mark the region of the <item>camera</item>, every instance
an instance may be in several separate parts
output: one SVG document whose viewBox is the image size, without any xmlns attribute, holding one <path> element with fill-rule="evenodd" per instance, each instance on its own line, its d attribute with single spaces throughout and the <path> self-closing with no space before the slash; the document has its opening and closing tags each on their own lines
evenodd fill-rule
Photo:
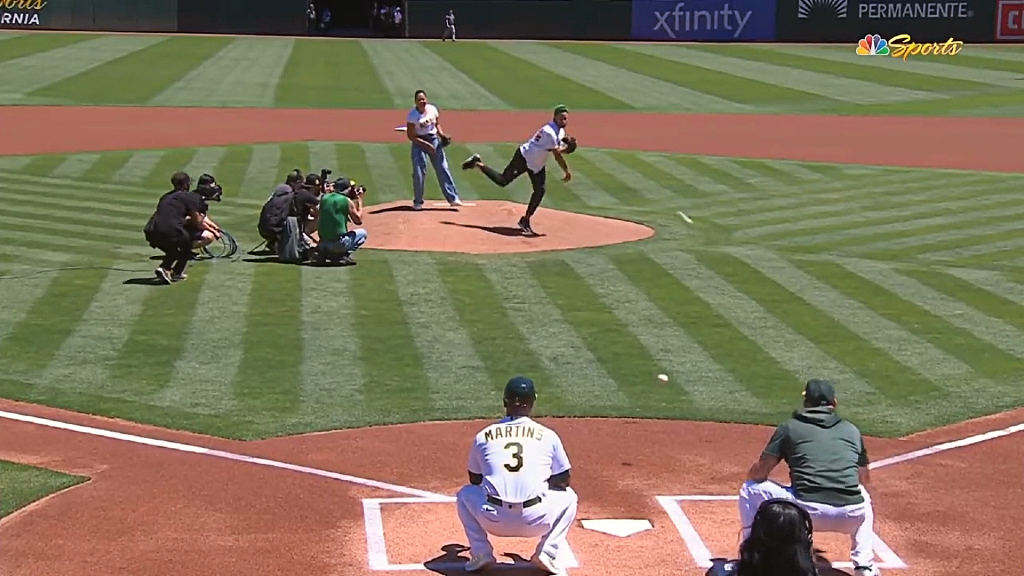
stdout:
<svg viewBox="0 0 1024 576">
<path fill-rule="evenodd" d="M 208 174 L 203 174 L 199 179 L 197 185 L 196 192 L 200 194 L 205 200 L 209 201 L 220 202 L 222 198 L 223 191 L 221 186 L 215 181 L 214 177 Z"/>
</svg>

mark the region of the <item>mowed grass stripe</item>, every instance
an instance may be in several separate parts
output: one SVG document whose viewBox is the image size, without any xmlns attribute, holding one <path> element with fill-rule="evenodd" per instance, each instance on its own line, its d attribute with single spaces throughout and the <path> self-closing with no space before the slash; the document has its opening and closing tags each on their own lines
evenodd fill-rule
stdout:
<svg viewBox="0 0 1024 576">
<path fill-rule="evenodd" d="M 781 366 L 791 373 L 793 382 L 802 382 L 825 375 L 840 379 L 848 391 L 845 395 L 856 405 L 885 404 L 885 399 L 879 396 L 875 390 L 846 367 L 827 355 L 814 344 L 803 337 L 757 303 L 689 254 L 679 251 L 655 255 L 654 259 L 723 317 L 731 323 L 733 327 L 766 352 Z"/>
<path fill-rule="evenodd" d="M 368 203 L 375 204 L 409 198 L 411 203 L 412 192 L 406 182 L 411 182 L 411 158 L 409 166 L 407 180 L 399 176 L 400 171 L 392 150 L 386 144 L 363 144 L 362 147 L 373 184 L 373 190 L 367 193 L 371 195 Z M 424 195 L 427 196 L 427 188 L 426 184 Z"/>
<path fill-rule="evenodd" d="M 910 57 L 905 60 L 901 58 L 864 58 L 856 54 L 854 50 L 836 50 L 830 47 L 783 47 L 778 52 L 821 59 L 825 61 L 880 69 L 902 74 L 909 73 L 913 76 L 934 77 L 929 84 L 935 85 L 938 90 L 944 92 L 961 92 L 986 90 L 996 86 L 1020 89 L 1020 76 L 1024 71 L 1024 65 L 1019 66 L 1017 71 L 1001 71 L 983 65 L 991 61 L 958 54 L 953 58 L 948 57 L 938 60 L 934 58 Z"/>
<path fill-rule="evenodd" d="M 4 365 L 6 373 L 29 375 L 44 370 L 79 323 L 107 276 L 107 271 L 94 269 L 57 271 L 55 278 L 46 287 L 45 291 L 34 300 L 28 311 L 11 330 L 7 338 L 0 342 L 0 365 Z"/>
<path fill-rule="evenodd" d="M 598 164 L 597 159 L 592 159 L 583 154 L 576 154 L 571 160 L 573 164 L 569 167 L 573 172 L 573 178 L 568 187 L 573 188 L 586 184 L 588 192 L 596 188 L 615 199 L 617 204 L 621 204 L 629 206 L 644 206 L 648 201 L 634 188 L 624 182 L 608 171 L 607 166 Z M 551 170 L 548 177 L 555 176 L 560 172 Z M 577 181 L 576 174 L 581 174 L 585 176 Z M 587 196 L 580 196 L 587 202 Z"/>
<path fill-rule="evenodd" d="M 747 190 L 764 190 L 769 192 L 773 190 L 781 189 L 785 187 L 784 183 L 774 178 L 770 178 L 760 172 L 752 170 L 737 162 L 731 159 L 715 157 L 706 157 L 701 159 L 702 162 L 721 172 L 737 178 L 745 183 Z"/>
<path fill-rule="evenodd" d="M 76 154 L 68 156 L 61 164 L 54 169 L 50 176 L 58 178 L 77 178 L 82 176 L 100 158 L 100 154 L 96 153 L 88 153 L 84 154 Z"/>
<path fill-rule="evenodd" d="M 362 45 L 356 40 L 331 39 L 305 39 L 295 43 L 286 66 L 277 85 L 274 102 L 277 106 L 292 108 L 390 108 L 393 103 L 390 94 L 385 88 Z"/>
<path fill-rule="evenodd" d="M 367 410 L 388 415 L 382 422 L 406 421 L 411 418 L 422 420 L 453 416 L 453 414 L 435 414 L 429 385 L 423 369 L 423 363 L 408 325 L 393 273 L 387 259 L 360 255 L 358 267 L 351 276 L 351 293 L 354 299 L 353 310 L 353 336 L 359 339 L 358 357 L 351 360 L 358 363 L 364 376 L 362 393 Z"/>
<path fill-rule="evenodd" d="M 666 315 L 697 342 L 717 364 L 726 370 L 754 397 L 772 411 L 778 410 L 785 395 L 781 388 L 790 384 L 793 376 L 760 347 L 734 328 L 728 321 L 650 255 L 646 253 L 623 253 L 611 257 L 620 271 Z"/>
<path fill-rule="evenodd" d="M 620 162 L 614 156 L 598 151 L 587 151 L 585 155 L 581 155 L 594 163 L 624 185 L 638 192 L 647 200 L 660 201 L 670 199 L 674 194 L 659 183 L 650 179 L 645 175 Z"/>
<path fill-rule="evenodd" d="M 507 380 L 516 375 L 525 375 L 534 379 L 543 390 L 544 402 L 538 405 L 538 415 L 563 413 L 572 407 L 573 392 L 568 389 L 548 385 L 552 380 L 541 359 L 529 346 L 528 341 L 516 328 L 512 317 L 503 305 L 501 297 L 478 263 L 456 258 L 438 258 L 435 263 L 445 291 L 458 317 L 459 322 L 466 332 L 484 365 L 491 385 L 498 389 L 502 388 Z"/>
<path fill-rule="evenodd" d="M 231 38 L 190 36 L 186 37 L 172 37 L 58 82 L 53 83 L 32 92 L 31 96 L 57 99 L 84 104 L 145 104 L 231 42 Z"/>
<path fill-rule="evenodd" d="M 280 145 L 274 144 L 257 144 L 252 146 L 252 152 L 240 190 L 240 196 L 266 201 L 279 182 L 277 176 L 280 171 L 281 153 Z M 281 178 L 280 183 L 285 182 Z"/>
<path fill-rule="evenodd" d="M 363 397 L 364 377 L 362 367 L 358 361 L 361 339 L 354 322 L 355 302 L 350 274 L 330 267 L 301 267 L 302 293 L 302 344 L 301 387 L 302 409 L 300 417 L 306 420 L 305 425 L 312 426 L 333 422 L 346 426 L 360 423 L 377 421 L 387 414 L 385 406 L 365 406 Z"/>
<path fill-rule="evenodd" d="M 183 170 L 192 159 L 195 153 L 195 149 L 191 148 L 165 150 L 157 163 L 143 179 L 139 185 L 144 188 L 156 191 L 167 191 L 171 190 L 170 178 L 175 172 Z M 157 193 L 152 198 L 154 208 L 158 197 Z M 139 189 L 133 191 L 132 196 L 139 197 Z M 196 180 L 197 176 L 192 176 Z"/>
<path fill-rule="evenodd" d="M 506 53 L 491 45 L 483 42 L 449 43 L 423 42 L 422 46 L 448 62 L 515 109 L 548 110 L 571 94 L 574 108 L 590 110 L 609 110 L 632 109 L 629 104 L 585 85 Z"/>
<path fill-rule="evenodd" d="M 923 260 L 936 261 L 960 261 L 965 264 L 979 264 L 1003 260 L 1007 259 L 1015 255 L 1016 251 L 1024 248 L 1024 238 L 1014 238 L 1007 240 L 925 253 L 920 256 Z"/>
<path fill-rule="evenodd" d="M 725 100 L 755 107 L 787 107 L 805 104 L 822 105 L 828 101 L 806 90 L 802 91 L 799 86 L 784 86 L 777 82 L 766 82 L 756 78 L 745 78 L 718 68 L 703 67 L 672 56 L 672 52 L 656 50 L 654 46 L 621 44 L 617 45 L 580 43 L 582 44 L 559 44 L 560 48 L 569 51 L 654 78 L 695 90 Z"/>
<path fill-rule="evenodd" d="M 667 366 L 658 361 L 612 310 L 615 304 L 609 306 L 567 262 L 561 259 L 548 258 L 531 261 L 527 266 L 549 300 L 558 310 L 561 316 L 579 337 L 581 342 L 614 381 L 628 400 L 628 406 L 633 414 L 649 416 L 651 411 L 659 411 L 675 404 L 692 402 L 676 390 L 666 387 L 650 388 L 658 374 L 668 372 Z"/>
<path fill-rule="evenodd" d="M 0 307 L 0 349 L 5 346 L 7 338 L 15 327 L 20 325 L 29 313 L 40 308 L 34 306 L 34 302 L 47 292 L 49 284 L 57 277 L 52 274 L 32 274 L 22 278 L 5 280 L 3 301 L 4 305 Z M 3 245 L 9 244 L 5 238 Z M 67 256 L 57 256 L 62 259 Z"/>
<path fill-rule="evenodd" d="M 1011 325 L 1018 330 L 1013 338 L 1019 344 L 1024 338 L 1020 331 L 1024 326 L 1024 286 L 1010 282 L 997 272 L 980 270 L 960 269 L 931 270 L 925 269 L 907 269 L 899 271 L 902 275 L 922 284 L 939 293 L 945 298 L 950 298 L 978 313 L 982 314 L 989 319 L 995 319 L 999 322 Z M 972 277 L 969 272 L 981 273 Z"/>
<path fill-rule="evenodd" d="M 244 176 L 251 159 L 252 149 L 248 146 L 232 146 L 227 148 L 225 153 L 221 156 L 210 174 L 214 176 L 217 182 L 223 189 L 225 198 L 239 198 L 241 186 L 244 180 Z M 210 207 L 211 211 L 215 211 L 219 217 L 221 210 Z M 221 203 L 210 202 L 213 207 L 222 205 L 223 199 Z M 198 180 L 200 174 L 194 177 Z M 216 221 L 220 224 L 220 220 Z"/>
<path fill-rule="evenodd" d="M 246 330 L 246 312 L 250 305 L 250 294 L 255 266 L 251 265 L 240 267 L 220 262 L 211 264 L 194 310 L 184 349 L 175 362 L 174 373 L 169 385 L 156 396 L 146 400 L 160 406 L 181 408 L 193 412 L 211 414 L 227 414 L 234 408 L 235 402 L 230 386 L 235 379 L 243 354 L 243 335 Z M 273 339 L 279 335 L 278 331 L 268 330 L 267 337 Z"/>
<path fill-rule="evenodd" d="M 787 53 L 774 47 L 741 46 L 737 45 L 723 46 L 702 45 L 686 47 L 687 51 L 697 51 L 718 57 L 710 62 L 721 62 L 721 58 L 730 58 L 769 65 L 773 68 L 802 70 L 835 77 L 841 82 L 846 82 L 854 91 L 857 87 L 876 86 L 879 92 L 874 102 L 914 101 L 923 99 L 940 97 L 944 93 L 959 89 L 969 90 L 977 86 L 950 79 L 914 73 L 904 70 L 890 70 L 866 65 L 860 60 L 847 63 L 826 61 L 818 58 Z M 864 99 L 870 104 L 870 93 L 864 92 Z M 851 48 L 849 54 L 855 55 Z"/>
<path fill-rule="evenodd" d="M 911 399 L 929 396 L 941 391 L 935 383 L 895 359 L 881 346 L 850 329 L 828 310 L 817 307 L 734 255 L 721 252 L 706 252 L 699 255 L 699 261 L 719 275 L 742 295 L 750 299 L 805 340 L 811 343 L 829 358 L 819 362 L 819 376 L 824 375 L 836 381 L 845 397 L 847 385 L 851 385 L 854 396 L 849 403 L 859 411 L 878 404 L 889 404 L 893 409 Z M 838 365 L 828 367 L 829 359 Z"/>
<path fill-rule="evenodd" d="M 147 289 L 139 285 L 125 284 L 127 273 L 111 270 L 107 274 L 80 321 L 73 327 L 74 331 L 65 341 L 38 380 L 42 384 L 82 393 L 99 394 L 130 397 L 132 390 L 130 381 L 113 381 L 109 376 L 109 365 L 116 361 L 118 353 L 128 338 L 132 327 L 142 308 Z M 131 266 L 131 262 L 120 262 L 114 267 L 125 268 Z"/>
<path fill-rule="evenodd" d="M 364 149 L 357 144 L 351 143 L 335 143 L 335 149 L 336 163 L 339 168 L 329 179 L 335 180 L 342 175 L 349 178 L 357 184 L 365 185 L 371 200 L 364 200 L 364 209 L 369 204 L 377 202 L 378 190 L 371 177 L 371 171 L 367 163 L 367 155 Z"/>
<path fill-rule="evenodd" d="M 478 415 L 486 414 L 500 403 L 501 395 L 494 385 L 488 382 L 486 370 L 474 347 L 472 340 L 461 324 L 446 291 L 432 257 L 426 254 L 392 254 L 388 258 L 408 328 L 421 358 L 436 414 L 464 413 Z"/>
<path fill-rule="evenodd" d="M 731 56 L 734 51 L 710 52 L 679 46 L 651 45 L 630 46 L 631 50 L 688 65 L 717 71 L 742 79 L 818 96 L 818 105 L 824 107 L 832 101 L 850 102 L 859 104 L 911 100 L 928 97 L 927 93 L 907 89 L 887 87 L 877 83 L 840 77 L 832 74 L 789 66 L 772 64 L 765 60 L 754 60 Z M 803 98 L 793 103 L 799 106 L 808 106 L 808 98 Z"/>
<path fill-rule="evenodd" d="M 339 172 L 338 160 L 335 145 L 329 142 L 312 141 L 307 143 L 308 152 L 310 160 L 309 174 L 310 173 L 319 175 L 321 169 L 328 169 L 332 171 L 330 178 L 336 179 Z"/>
<path fill-rule="evenodd" d="M 129 386 L 138 397 L 147 397 L 161 391 L 172 380 L 175 364 L 184 348 L 194 311 L 209 267 L 203 266 L 193 266 L 188 272 L 187 281 L 167 287 L 155 287 L 146 293 L 141 312 L 136 316 L 127 339 L 119 351 L 117 359 L 110 367 L 109 377 L 113 386 Z"/>
<path fill-rule="evenodd" d="M 733 248 L 728 251 L 783 287 L 834 318 L 849 329 L 913 370 L 950 391 L 975 380 L 978 376 L 968 365 L 946 353 L 855 299 L 819 279 L 824 277 L 833 280 L 829 273 L 836 271 L 816 268 L 813 276 L 772 252 L 758 248 Z"/>
<path fill-rule="evenodd" d="M 114 173 L 113 178 L 114 182 L 133 183 L 141 183 L 147 180 L 149 176 L 160 163 L 165 153 L 164 151 L 158 150 L 137 151 L 131 156 L 129 160 Z"/>
<path fill-rule="evenodd" d="M 249 291 L 248 307 L 244 318 L 245 326 L 241 337 L 242 355 L 235 377 L 230 384 L 230 390 L 235 402 L 235 413 L 247 414 L 261 413 L 268 417 L 278 417 L 297 414 L 301 407 L 302 321 L 302 308 L 301 267 L 268 264 L 256 265 Z"/>
<path fill-rule="evenodd" d="M 44 54 L 48 52 L 96 39 L 94 35 L 84 34 L 72 34 L 28 34 L 16 36 L 8 36 L 0 49 L 0 63 L 16 60 L 31 56 Z"/>
<path fill-rule="evenodd" d="M 215 172 L 217 167 L 221 160 L 227 153 L 227 149 L 223 147 L 212 147 L 208 148 L 200 148 L 196 149 L 192 158 L 189 162 L 183 169 L 192 179 L 192 189 L 196 188 L 199 178 L 203 174 L 209 174 Z"/>
<path fill-rule="evenodd" d="M 592 251 L 576 251 L 562 257 L 600 298 L 602 302 L 644 347 L 656 366 L 642 366 L 638 376 L 649 380 L 651 370 L 659 365 L 674 384 L 686 394 L 685 400 L 699 410 L 729 410 L 741 413 L 758 413 L 764 411 L 764 405 L 711 358 L 706 351 L 683 330 L 671 320 L 605 256 Z M 667 401 L 664 394 L 660 394 L 662 402 Z"/>
<path fill-rule="evenodd" d="M 991 242 L 993 238 L 982 238 L 986 236 L 999 236 L 1007 233 L 1014 234 L 1024 231 L 1024 222 L 1017 220 L 1003 223 L 980 226 L 973 226 L 928 234 L 886 240 L 864 245 L 858 245 L 843 252 L 880 260 L 902 260 L 931 251 L 961 247 L 966 242 L 974 243 L 978 241 Z"/>
<path fill-rule="evenodd" d="M 688 167 L 673 161 L 669 156 L 653 153 L 640 153 L 636 156 L 641 160 L 683 182 L 691 189 L 698 191 L 705 197 L 722 197 L 730 195 L 732 191 L 727 187 Z"/>
<path fill-rule="evenodd" d="M 645 161 L 639 157 L 637 153 L 628 151 L 608 151 L 603 153 L 609 159 L 613 159 L 622 168 L 628 169 L 630 173 L 640 175 L 647 181 L 659 187 L 665 191 L 673 198 L 677 200 L 704 196 L 704 194 L 686 182 L 677 178 L 667 171 L 660 167 Z"/>
<path fill-rule="evenodd" d="M 890 209 L 862 211 L 854 214 L 818 219 L 814 221 L 797 221 L 750 228 L 737 232 L 737 238 L 782 241 L 786 244 L 806 244 L 837 241 L 889 232 L 903 232 L 923 227 L 953 224 L 960 222 L 1024 213 L 1024 206 L 1012 207 L 1020 201 L 1011 194 L 980 198 L 968 198 L 935 204 L 913 204 Z M 819 234 L 805 234 L 809 230 L 820 228 L 831 229 L 865 224 L 869 225 Z M 956 215 L 949 214 L 962 208 L 1007 204 L 990 210 L 970 211 L 959 211 Z M 944 216 L 927 216 L 934 212 L 948 214 Z"/>
<path fill-rule="evenodd" d="M 128 151 L 108 151 L 101 154 L 99 159 L 89 167 L 81 177 L 82 180 L 97 183 L 108 183 L 112 181 L 114 176 L 121 167 L 125 165 L 132 156 L 132 153 Z"/>
<path fill-rule="evenodd" d="M 396 42 L 380 39 L 369 39 L 360 41 L 384 86 L 390 94 L 394 106 L 408 110 L 413 107 L 415 90 L 424 89 L 429 98 L 436 102 L 442 115 L 445 108 L 463 108 L 504 110 L 512 107 L 478 84 L 471 78 L 417 42 Z"/>
<path fill-rule="evenodd" d="M 4 79 L 0 87 L 0 103 L 21 103 L 30 93 L 43 87 L 60 81 L 165 40 L 166 37 L 140 35 L 120 35 L 118 36 L 104 36 L 35 54 L 0 63 L 0 78 Z"/>
<path fill-rule="evenodd" d="M 587 406 L 605 408 L 626 406 L 629 402 L 612 377 L 601 365 L 546 294 L 545 290 L 524 262 L 511 260 L 496 260 L 484 264 L 484 271 L 494 288 L 501 296 L 502 303 L 515 326 L 527 341 L 532 351 L 540 358 L 549 377 L 570 406 L 573 414 L 585 413 L 585 408 L 573 399 L 585 399 Z"/>
<path fill-rule="evenodd" d="M 747 106 L 633 72 L 629 70 L 577 55 L 554 46 L 531 42 L 492 43 L 500 50 L 606 94 L 640 109 L 731 112 L 747 110 Z"/>
<path fill-rule="evenodd" d="M 803 268 L 815 270 L 827 275 L 835 285 L 894 322 L 898 323 L 939 349 L 973 367 L 976 372 L 987 377 L 1000 378 L 1024 369 L 1024 364 L 1014 354 L 1019 348 L 1009 351 L 1005 349 L 1006 343 L 996 343 L 999 337 L 1017 333 L 1011 326 L 995 321 L 953 299 L 949 299 L 910 278 L 881 269 L 882 264 L 848 259 L 803 263 Z"/>
<path fill-rule="evenodd" d="M 161 92 L 150 99 L 148 104 L 168 106 L 273 106 L 278 83 L 291 54 L 295 39 L 262 37 L 258 38 L 237 38 Z"/>
<path fill-rule="evenodd" d="M 33 158 L 31 162 L 22 169 L 22 172 L 28 175 L 41 176 L 48 176 L 66 159 L 66 155 L 46 155 L 44 156 L 37 156 Z"/>
<path fill-rule="evenodd" d="M 16 172 L 22 170 L 31 163 L 35 156 L 10 156 L 8 157 L 0 157 L 0 170 Z"/>
</svg>

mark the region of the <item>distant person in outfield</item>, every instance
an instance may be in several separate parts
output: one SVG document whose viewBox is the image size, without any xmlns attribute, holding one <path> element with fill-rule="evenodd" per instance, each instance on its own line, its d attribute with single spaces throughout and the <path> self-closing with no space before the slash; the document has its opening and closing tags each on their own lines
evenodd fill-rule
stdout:
<svg viewBox="0 0 1024 576">
<path fill-rule="evenodd" d="M 869 460 L 861 432 L 856 426 L 836 414 L 837 402 L 833 385 L 829 380 L 813 379 L 805 384 L 803 408 L 795 412 L 792 418 L 778 426 L 758 460 L 752 466 L 739 494 L 739 513 L 745 540 L 751 536 L 751 527 L 759 508 L 764 502 L 774 499 L 782 499 L 794 502 L 809 513 L 816 531 L 847 534 L 851 540 L 851 556 L 856 576 L 875 576 L 879 574 L 874 565 L 873 510 L 870 497 L 865 487 L 869 482 Z M 791 486 L 784 486 L 768 480 L 769 474 L 783 460 L 789 468 Z"/>
<path fill-rule="evenodd" d="M 321 198 L 318 223 L 320 243 L 317 249 L 324 257 L 336 256 L 342 264 L 355 264 L 350 255 L 367 241 L 367 232 L 361 228 L 349 230 L 348 225 L 349 221 L 358 226 L 362 225 L 362 207 L 365 188 L 356 185 L 346 177 L 340 177 L 333 184 L 328 186 L 327 191 Z"/>
<path fill-rule="evenodd" d="M 450 10 L 445 17 L 445 31 L 442 37 L 443 42 L 450 37 L 453 42 L 456 40 L 455 17 L 453 10 Z"/>
<path fill-rule="evenodd" d="M 411 143 L 411 158 L 413 166 L 413 182 L 414 192 L 413 209 L 421 210 L 424 200 L 424 190 L 428 159 L 434 167 L 438 183 L 445 198 L 452 207 L 462 206 L 455 183 L 448 165 L 443 143 L 447 138 L 439 122 L 439 110 L 429 102 L 425 91 L 417 90 L 414 95 L 415 107 L 409 111 L 407 117 L 406 134 Z"/>
</svg>

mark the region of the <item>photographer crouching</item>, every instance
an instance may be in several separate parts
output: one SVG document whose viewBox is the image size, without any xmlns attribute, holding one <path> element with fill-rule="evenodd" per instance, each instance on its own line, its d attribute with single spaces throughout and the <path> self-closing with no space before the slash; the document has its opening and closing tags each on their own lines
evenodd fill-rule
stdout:
<svg viewBox="0 0 1024 576">
<path fill-rule="evenodd" d="M 207 217 L 208 207 L 207 198 L 219 200 L 219 188 L 211 176 L 204 174 L 201 180 L 205 186 L 202 191 L 191 192 L 191 178 L 187 173 L 177 172 L 171 178 L 172 190 L 162 195 L 153 214 L 144 228 L 145 238 L 151 247 L 161 250 L 166 255 L 154 274 L 163 284 L 186 280 L 185 268 L 193 257 L 193 248 L 207 245 L 220 236 L 220 227 Z"/>
<path fill-rule="evenodd" d="M 351 257 L 352 253 L 362 246 L 367 241 L 367 233 L 362 227 L 349 230 L 348 221 L 358 226 L 362 225 L 362 210 L 365 188 L 357 185 L 346 177 L 340 177 L 332 183 L 326 183 L 323 195 L 320 199 L 318 229 L 320 242 L 315 251 L 316 259 L 321 262 L 326 261 L 337 261 L 345 265 L 355 264 Z"/>
</svg>

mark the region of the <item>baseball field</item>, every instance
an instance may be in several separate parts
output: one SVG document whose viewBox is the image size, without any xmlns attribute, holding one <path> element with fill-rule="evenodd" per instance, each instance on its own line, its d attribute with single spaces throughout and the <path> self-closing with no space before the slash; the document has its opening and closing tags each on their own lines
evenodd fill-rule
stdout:
<svg viewBox="0 0 1024 576">
<path fill-rule="evenodd" d="M 575 526 L 570 535 L 572 573 L 592 575 L 702 574 L 708 557 L 735 556 L 739 524 L 731 498 L 774 427 L 797 407 L 806 378 L 834 379 L 841 412 L 870 436 L 879 564 L 885 573 L 925 576 L 1012 573 L 1024 562 L 1023 522 L 1024 394 L 1024 47 L 968 45 L 956 56 L 858 56 L 854 45 L 707 45 L 314 39 L 0 32 L 0 398 L 0 562 L 5 576 L 208 574 L 460 574 L 468 553 L 450 496 L 464 483 L 467 446 L 483 420 L 499 417 L 505 380 L 520 373 L 538 382 L 538 413 L 566 442 L 583 519 L 647 519 L 653 528 L 622 538 Z M 262 202 L 292 168 L 343 174 L 366 186 L 368 240 L 352 267 L 293 266 L 251 255 Z M 239 242 L 238 257 L 195 261 L 185 283 L 153 286 L 155 262 L 141 230 L 176 170 L 214 174 L 226 193 L 209 214 Z M 529 238 L 513 233 L 531 190 L 526 177 L 503 189 L 457 166 L 473 152 L 500 169 L 561 102 L 570 109 L 568 133 L 579 138 L 568 185 L 551 161 L 547 193 Z M 396 131 L 422 87 L 455 141 L 446 151 L 465 207 L 450 209 L 428 173 L 426 210 L 413 213 L 409 143 Z M 843 538 L 814 538 L 841 571 L 849 550 Z M 496 551 L 529 556 L 531 544 L 509 540 Z"/>
</svg>

